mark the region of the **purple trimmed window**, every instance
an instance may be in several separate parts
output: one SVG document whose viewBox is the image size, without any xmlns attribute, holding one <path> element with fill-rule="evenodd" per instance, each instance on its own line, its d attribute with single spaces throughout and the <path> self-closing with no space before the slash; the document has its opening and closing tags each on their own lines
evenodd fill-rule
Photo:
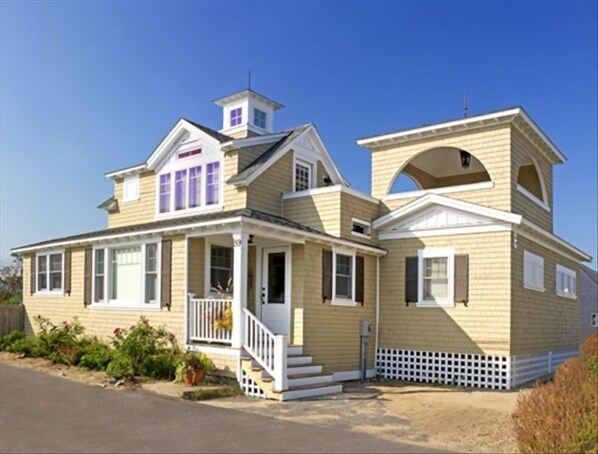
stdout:
<svg viewBox="0 0 598 454">
<path fill-rule="evenodd" d="M 230 126 L 236 126 L 241 124 L 242 120 L 242 109 L 240 106 L 239 108 L 233 109 L 230 112 Z"/>
<path fill-rule="evenodd" d="M 198 155 L 202 153 L 202 149 L 200 148 L 198 149 L 196 149 L 183 152 L 179 153 L 177 156 L 178 159 L 182 159 Z"/>
<path fill-rule="evenodd" d="M 186 191 L 187 169 L 181 170 L 175 172 L 175 210 L 180 210 L 186 208 Z"/>
<path fill-rule="evenodd" d="M 171 176 L 168 172 L 168 174 L 164 174 L 160 175 L 160 179 L 159 208 L 160 213 L 169 212 L 170 210 L 170 195 L 171 187 L 170 189 L 171 181 Z"/>
<path fill-rule="evenodd" d="M 189 208 L 197 207 L 201 205 L 201 166 L 189 168 Z"/>
<path fill-rule="evenodd" d="M 206 189 L 206 204 L 208 205 L 215 204 L 219 203 L 219 162 L 215 162 L 207 164 Z"/>
</svg>

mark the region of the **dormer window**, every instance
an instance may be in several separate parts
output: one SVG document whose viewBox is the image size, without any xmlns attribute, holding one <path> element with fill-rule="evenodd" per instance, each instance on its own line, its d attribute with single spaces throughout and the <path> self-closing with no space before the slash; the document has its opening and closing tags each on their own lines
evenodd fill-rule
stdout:
<svg viewBox="0 0 598 454">
<path fill-rule="evenodd" d="M 182 159 L 194 156 L 199 155 L 202 153 L 202 149 L 200 148 L 192 150 L 191 150 L 178 153 L 177 157 L 178 159 Z"/>
<path fill-rule="evenodd" d="M 218 205 L 221 199 L 220 194 L 220 162 L 212 162 L 205 165 L 197 165 L 189 168 L 176 170 L 174 172 L 164 173 L 159 176 L 159 180 L 158 209 L 159 213 L 166 213 L 180 211 L 212 205 Z"/>
<path fill-rule="evenodd" d="M 240 125 L 242 122 L 242 109 L 243 108 L 240 107 L 233 109 L 230 112 L 230 126 L 232 127 Z"/>
<path fill-rule="evenodd" d="M 260 128 L 265 129 L 266 129 L 266 113 L 263 111 L 256 108 L 255 110 L 254 108 L 254 125 Z"/>
<path fill-rule="evenodd" d="M 309 163 L 302 161 L 296 161 L 295 166 L 295 192 L 307 190 L 311 188 L 313 165 Z"/>
</svg>

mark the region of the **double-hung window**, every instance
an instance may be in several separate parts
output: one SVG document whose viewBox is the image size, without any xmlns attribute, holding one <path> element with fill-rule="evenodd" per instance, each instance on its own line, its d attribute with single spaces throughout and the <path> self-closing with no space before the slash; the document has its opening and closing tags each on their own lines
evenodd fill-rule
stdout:
<svg viewBox="0 0 598 454">
<path fill-rule="evenodd" d="M 528 251 L 524 251 L 524 287 L 530 289 L 541 291 L 545 291 L 544 282 L 544 259 L 540 256 L 532 253 Z"/>
<path fill-rule="evenodd" d="M 338 299 L 353 300 L 353 262 L 354 257 L 352 256 L 335 253 L 335 286 L 334 299 Z"/>
<path fill-rule="evenodd" d="M 312 171 L 312 165 L 308 163 L 301 161 L 297 161 L 295 164 L 295 192 L 311 189 Z"/>
<path fill-rule="evenodd" d="M 179 211 L 211 205 L 216 205 L 220 203 L 220 163 L 217 161 L 201 165 L 197 165 L 167 173 L 163 173 L 159 177 L 158 213 L 167 213 Z"/>
<path fill-rule="evenodd" d="M 63 252 L 54 253 L 38 254 L 37 257 L 36 280 L 38 293 L 62 293 L 63 289 Z"/>
<path fill-rule="evenodd" d="M 132 307 L 145 307 L 158 304 L 158 297 L 159 247 L 158 243 L 147 243 L 130 245 L 99 248 L 94 249 L 93 304 Z"/>
<path fill-rule="evenodd" d="M 230 289 L 228 284 L 232 276 L 233 264 L 233 249 L 229 247 L 211 245 L 210 254 L 210 290 L 216 292 L 225 292 Z"/>
<path fill-rule="evenodd" d="M 556 291 L 559 296 L 569 297 L 572 298 L 576 298 L 576 272 L 573 270 L 563 266 L 557 264 L 556 269 Z"/>
<path fill-rule="evenodd" d="M 449 248 L 445 249 L 427 248 L 418 251 L 418 306 L 441 307 L 454 307 L 454 302 L 453 296 L 454 288 L 454 250 Z"/>
</svg>

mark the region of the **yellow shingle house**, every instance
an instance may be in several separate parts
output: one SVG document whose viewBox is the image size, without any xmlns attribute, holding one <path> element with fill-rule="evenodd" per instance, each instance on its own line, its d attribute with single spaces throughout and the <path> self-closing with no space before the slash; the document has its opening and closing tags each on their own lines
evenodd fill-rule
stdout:
<svg viewBox="0 0 598 454">
<path fill-rule="evenodd" d="M 223 111 L 223 126 L 219 132 L 185 119 L 179 119 L 144 163 L 105 174 L 114 182 L 114 195 L 99 206 L 109 214 L 106 229 L 14 248 L 13 252 L 24 257 L 24 299 L 28 329 L 37 313 L 58 321 L 78 316 L 89 334 L 107 338 L 115 327 L 132 325 L 142 315 L 174 332 L 184 348 L 209 354 L 220 368 L 236 376 L 247 394 L 285 400 L 340 392 L 342 381 L 378 375 L 389 378 L 508 390 L 552 371 L 560 363 L 577 352 L 579 341 L 578 275 L 581 263 L 592 258 L 553 233 L 553 165 L 565 162 L 564 156 L 521 107 L 358 139 L 358 143 L 372 154 L 371 195 L 355 191 L 344 180 L 313 123 L 276 132 L 272 121 L 282 105 L 249 89 L 215 100 Z M 232 330 L 224 329 L 216 323 L 228 309 L 232 309 Z M 401 191 L 403 183 L 411 184 L 413 190 Z"/>
</svg>

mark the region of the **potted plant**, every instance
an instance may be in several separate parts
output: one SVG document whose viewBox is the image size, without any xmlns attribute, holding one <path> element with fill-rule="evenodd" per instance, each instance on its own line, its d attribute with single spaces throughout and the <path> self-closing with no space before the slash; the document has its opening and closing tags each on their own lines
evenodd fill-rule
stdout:
<svg viewBox="0 0 598 454">
<path fill-rule="evenodd" d="M 212 293 L 217 295 L 218 298 L 223 299 L 233 299 L 233 277 L 231 276 L 228 280 L 226 286 L 222 286 L 220 282 L 211 288 Z"/>
<path fill-rule="evenodd" d="M 176 375 L 175 382 L 182 382 L 189 386 L 196 386 L 203 382 L 206 373 L 210 372 L 214 367 L 212 360 L 202 353 L 197 354 L 189 352 L 184 354 L 184 355 L 176 369 Z"/>
</svg>

